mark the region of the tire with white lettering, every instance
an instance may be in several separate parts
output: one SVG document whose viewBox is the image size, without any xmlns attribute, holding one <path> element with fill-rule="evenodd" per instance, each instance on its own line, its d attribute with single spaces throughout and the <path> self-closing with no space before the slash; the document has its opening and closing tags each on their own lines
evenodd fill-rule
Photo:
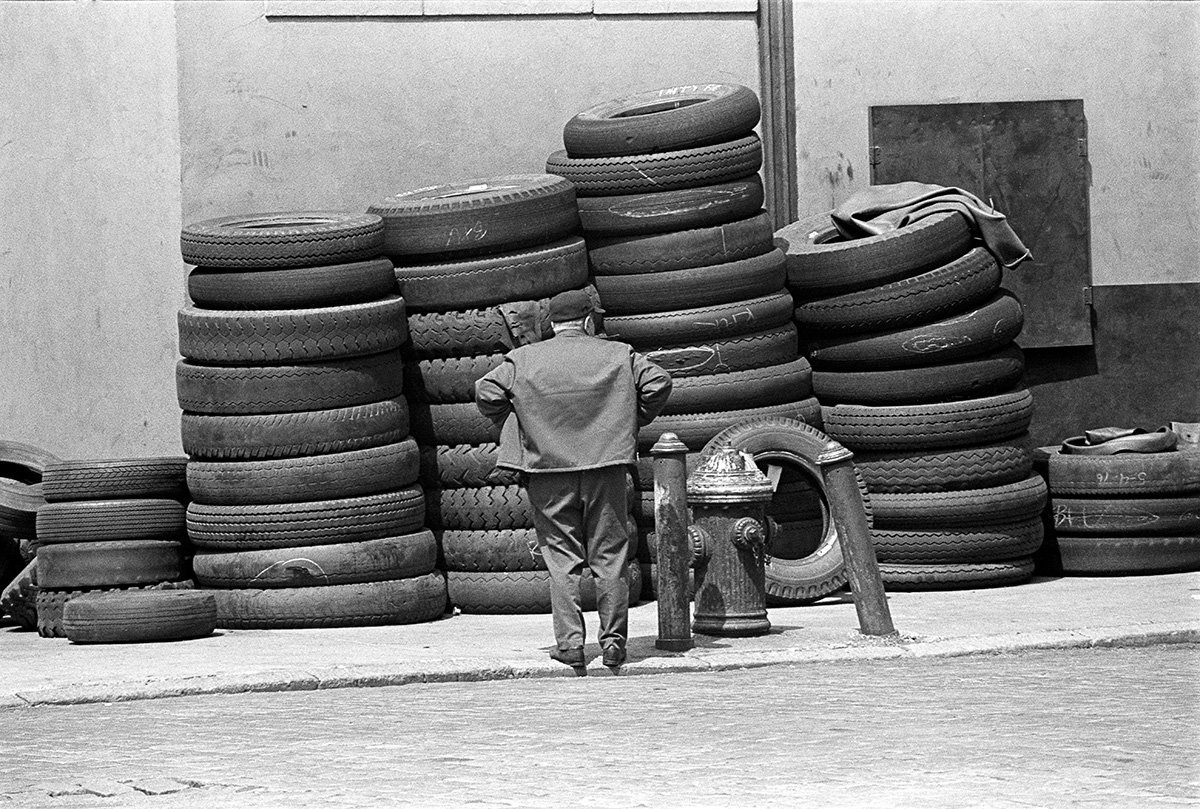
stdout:
<svg viewBox="0 0 1200 809">
<path fill-rule="evenodd" d="M 213 366 L 181 361 L 176 365 L 176 389 L 181 409 L 190 413 L 241 415 L 300 412 L 361 405 L 397 397 L 402 393 L 403 363 L 399 351 L 388 351 L 357 358 L 266 366 Z"/>
<path fill-rule="evenodd" d="M 1200 495 L 1182 495 L 1174 497 L 1148 497 L 1126 498 L 1102 497 L 1069 497 L 1056 495 L 1050 498 L 1050 511 L 1056 535 L 1091 535 L 1134 536 L 1148 534 L 1181 535 L 1200 534 Z"/>
<path fill-rule="evenodd" d="M 217 601 L 217 627 L 231 629 L 271 629 L 364 626 L 404 624 L 432 621 L 442 616 L 446 609 L 446 581 L 440 570 L 409 578 L 326 586 L 211 590 Z"/>
<path fill-rule="evenodd" d="M 775 235 L 786 243 L 788 282 L 796 296 L 808 298 L 870 288 L 902 279 L 955 260 L 970 250 L 972 235 L 965 217 L 957 213 L 940 213 L 925 217 L 905 226 L 875 236 L 846 240 L 840 236 L 828 212 L 804 218 L 777 231 Z"/>
<path fill-rule="evenodd" d="M 200 503 L 235 505 L 285 503 L 372 494 L 398 488 L 415 482 L 418 476 L 419 461 L 416 443 L 411 439 L 378 447 L 305 457 L 248 461 L 209 461 L 189 463 L 187 473 L 189 488 L 195 501 Z"/>
<path fill-rule="evenodd" d="M 883 452 L 964 447 L 1000 441 L 1027 433 L 1032 415 L 1032 394 L 1024 390 L 956 402 L 878 407 L 862 405 L 838 405 L 822 408 L 823 429 L 833 438 L 851 449 Z"/>
<path fill-rule="evenodd" d="M 975 398 L 1009 390 L 1021 380 L 1025 369 L 1024 354 L 1014 344 L 990 353 L 935 365 L 891 370 L 829 370 L 819 365 L 812 371 L 812 388 L 815 395 L 825 404 L 849 403 L 867 405 L 893 405 L 944 402 L 966 398 Z"/>
<path fill-rule="evenodd" d="M 579 225 L 574 190 L 570 183 L 550 174 L 521 174 L 466 180 L 409 190 L 386 198 L 370 206 L 369 211 L 381 217 L 384 231 L 381 253 L 405 259 L 415 256 L 476 255 L 555 241 L 575 231 Z"/>
<path fill-rule="evenodd" d="M 216 309 L 295 309 L 361 303 L 396 294 L 396 283 L 391 262 L 384 258 L 374 258 L 365 261 L 313 267 L 246 271 L 199 266 L 188 275 L 188 292 L 195 306 Z"/>
<path fill-rule="evenodd" d="M 673 311 L 617 316 L 604 315 L 603 320 L 604 331 L 610 338 L 628 343 L 639 350 L 691 343 L 725 340 L 730 338 L 792 325 L 793 304 L 791 295 L 785 290 L 749 299 Z"/>
<path fill-rule="evenodd" d="M 743 219 L 709 227 L 641 235 L 589 236 L 587 240 L 588 262 L 594 276 L 643 274 L 723 264 L 765 254 L 774 248 L 770 217 L 764 210 Z"/>
<path fill-rule="evenodd" d="M 42 492 L 48 502 L 83 500 L 160 497 L 183 498 L 187 496 L 185 474 L 187 457 L 152 457 L 144 458 L 58 461 L 47 465 L 42 481 Z"/>
<path fill-rule="evenodd" d="M 188 306 L 180 310 L 178 320 L 180 353 L 187 359 L 200 363 L 239 365 L 277 365 L 300 361 L 328 360 L 369 355 L 396 349 L 407 340 L 404 298 L 393 295 L 375 301 L 337 306 L 283 310 L 209 310 Z"/>
<path fill-rule="evenodd" d="M 1028 435 L 994 443 L 971 447 L 936 449 L 920 449 L 898 452 L 856 452 L 854 460 L 857 469 L 873 493 L 899 493 L 975 489 L 1022 481 L 1032 473 L 1033 461 Z"/>
<path fill-rule="evenodd" d="M 1061 570 L 1065 574 L 1098 575 L 1161 574 L 1200 570 L 1200 533 L 1182 536 L 1060 536 L 1056 538 L 1057 551 L 1061 562 Z"/>
<path fill-rule="evenodd" d="M 210 415 L 184 412 L 181 422 L 182 443 L 185 451 L 195 459 L 211 460 L 216 459 L 247 460 L 294 457 L 324 454 L 381 446 L 403 440 L 409 433 L 408 405 L 404 396 L 379 402 L 342 408 L 292 413 L 249 415 Z"/>
<path fill-rule="evenodd" d="M 382 220 L 374 214 L 359 214 L 337 211 L 294 211 L 287 212 L 226 216 L 185 225 L 181 232 L 182 259 L 188 264 L 206 267 L 247 268 L 264 268 L 305 267 L 373 258 L 382 252 L 384 229 Z"/>
<path fill-rule="evenodd" d="M 604 310 L 615 315 L 639 314 L 705 307 L 777 293 L 784 288 L 783 253 L 776 248 L 766 253 L 749 258 L 715 265 L 632 275 L 599 276 L 594 279 Z"/>
<path fill-rule="evenodd" d="M 610 157 L 572 158 L 563 149 L 549 155 L 546 166 L 547 172 L 563 177 L 575 185 L 577 196 L 603 196 L 665 191 L 704 186 L 736 179 L 758 171 L 762 165 L 762 145 L 757 135 L 751 134 L 737 139 L 710 145 L 651 154 Z"/>
<path fill-rule="evenodd" d="M 1134 496 L 1200 494 L 1200 452 L 1125 453 L 1103 456 L 1063 454 L 1057 446 L 1048 448 L 1048 479 L 1051 493 L 1057 495 L 1106 496 Z"/>
<path fill-rule="evenodd" d="M 671 374 L 674 379 L 756 369 L 794 361 L 798 355 L 795 325 L 787 322 L 780 327 L 760 332 L 692 344 L 672 345 L 642 349 L 642 353 Z"/>
<path fill-rule="evenodd" d="M 806 358 L 799 358 L 792 361 L 755 369 L 682 377 L 674 381 L 670 397 L 660 412 L 660 416 L 765 406 L 797 401 L 813 395 L 812 370 Z"/>
<path fill-rule="evenodd" d="M 562 291 L 579 288 L 588 282 L 588 269 L 585 243 L 581 237 L 569 236 L 561 240 L 511 252 L 432 263 L 406 263 L 396 267 L 395 275 L 408 308 L 415 312 L 458 310 L 549 297 Z"/>
<path fill-rule="evenodd" d="M 416 485 L 381 493 L 355 497 L 307 501 L 292 503 L 252 505 L 220 505 L 191 502 L 187 509 L 187 526 L 189 539 L 196 547 L 218 551 L 246 551 L 349 542 L 404 535 L 417 530 L 423 525 L 425 517 L 425 498 L 421 487 Z"/>
<path fill-rule="evenodd" d="M 739 179 L 700 187 L 667 191 L 607 196 L 581 197 L 577 200 L 582 228 L 585 234 L 630 235 L 686 230 L 714 226 L 752 216 L 763 207 L 764 191 L 760 176 L 755 173 Z"/>
<path fill-rule="evenodd" d="M 940 364 L 986 353 L 1001 348 L 1016 339 L 1023 325 L 1023 309 L 1019 301 L 1008 291 L 1002 290 L 987 302 L 966 312 L 930 322 L 883 332 L 829 338 L 810 342 L 805 352 L 811 360 L 830 370 L 850 369 L 867 370 L 913 368 Z"/>
<path fill-rule="evenodd" d="M 78 589 L 138 585 L 180 579 L 183 575 L 184 557 L 182 544 L 176 541 L 156 540 L 138 540 L 134 541 L 100 541 L 43 545 L 37 556 L 39 586 L 50 589 Z"/>
<path fill-rule="evenodd" d="M 876 526 L 872 531 L 872 542 L 879 562 L 910 564 L 986 562 L 1031 556 L 1042 546 L 1045 528 L 1039 516 L 1026 519 L 1007 523 L 998 523 L 985 526 L 937 529 L 883 529 Z"/>
<path fill-rule="evenodd" d="M 1032 558 L 1025 557 L 1003 561 L 967 563 L 941 563 L 907 564 L 888 562 L 879 564 L 880 573 L 886 590 L 895 592 L 970 589 L 1014 585 L 1026 582 L 1034 575 L 1034 564 Z"/>
<path fill-rule="evenodd" d="M 929 321 L 965 310 L 993 295 L 1000 286 L 1001 269 L 989 252 L 980 247 L 949 263 L 922 273 L 868 289 L 809 299 L 799 298 L 794 317 L 802 331 L 817 337 L 833 334 L 887 330 Z"/>
<path fill-rule="evenodd" d="M 193 559 L 196 580 L 203 587 L 227 589 L 305 587 L 339 585 L 409 578 L 427 574 L 435 570 L 437 559 L 437 544 L 431 531 L 423 530 L 412 534 L 345 543 L 235 552 L 199 551 Z"/>
<path fill-rule="evenodd" d="M 217 623 L 216 600 L 212 593 L 193 590 L 149 590 L 89 593 L 70 600 L 63 607 L 62 628 L 65 636 L 74 643 L 131 643 L 188 640 L 212 635 Z"/>
<path fill-rule="evenodd" d="M 532 528 L 471 530 L 444 530 L 438 535 L 446 571 L 489 571 L 493 572 L 514 571 L 545 570 L 546 566 L 539 547 L 536 531 Z"/>
<path fill-rule="evenodd" d="M 723 142 L 750 133 L 759 120 L 762 111 L 757 96 L 750 88 L 738 84 L 707 83 L 675 86 L 640 92 L 598 103 L 576 114 L 564 126 L 563 139 L 566 152 L 573 157 L 599 157 L 653 153 Z"/>
</svg>

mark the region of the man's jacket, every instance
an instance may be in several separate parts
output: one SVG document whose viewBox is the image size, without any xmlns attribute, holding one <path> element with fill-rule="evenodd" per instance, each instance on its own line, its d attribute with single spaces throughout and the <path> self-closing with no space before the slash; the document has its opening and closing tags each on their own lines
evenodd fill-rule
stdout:
<svg viewBox="0 0 1200 809">
<path fill-rule="evenodd" d="M 510 351 L 501 364 L 476 382 L 476 404 L 484 415 L 503 425 L 497 466 L 528 472 L 575 471 L 635 463 L 637 428 L 652 421 L 669 397 L 672 382 L 668 373 L 625 343 L 610 341 L 570 329 L 546 341 L 521 346 Z"/>
</svg>

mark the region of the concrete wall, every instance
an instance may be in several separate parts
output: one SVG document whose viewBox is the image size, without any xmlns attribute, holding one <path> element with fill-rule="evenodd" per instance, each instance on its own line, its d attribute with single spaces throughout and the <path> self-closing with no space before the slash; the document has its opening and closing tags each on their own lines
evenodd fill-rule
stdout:
<svg viewBox="0 0 1200 809">
<path fill-rule="evenodd" d="M 175 28 L 173 3 L 0 3 L 0 391 L 0 438 L 27 441 L 66 457 L 106 457 L 181 453 L 175 394 L 176 311 L 185 296 L 178 243 L 180 207 Z"/>
<path fill-rule="evenodd" d="M 264 16 L 262 4 L 180 4 L 178 7 L 184 221 L 248 211 L 330 207 L 362 210 L 384 196 L 430 184 L 510 173 L 543 172 L 547 155 L 561 147 L 562 126 L 577 111 L 599 101 L 633 91 L 704 79 L 758 86 L 756 21 L 753 14 L 614 16 L 535 16 L 286 18 Z"/>
<path fill-rule="evenodd" d="M 832 207 L 869 182 L 868 107 L 875 105 L 1082 98 L 1087 116 L 1092 173 L 1091 224 L 1093 279 L 1096 285 L 1200 282 L 1200 153 L 1200 4 L 1188 2 L 1027 2 L 901 2 L 866 0 L 859 2 L 796 2 L 794 16 L 800 212 L 815 213 Z"/>
</svg>

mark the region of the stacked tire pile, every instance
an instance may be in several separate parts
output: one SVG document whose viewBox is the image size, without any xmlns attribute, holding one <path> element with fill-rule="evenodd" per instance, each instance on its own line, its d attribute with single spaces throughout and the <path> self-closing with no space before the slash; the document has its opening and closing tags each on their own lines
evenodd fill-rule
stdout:
<svg viewBox="0 0 1200 809">
<path fill-rule="evenodd" d="M 46 505 L 42 480 L 46 467 L 60 459 L 38 447 L 16 441 L 0 440 L 0 618 L 7 615 L 20 627 L 27 630 L 35 629 L 37 624 L 36 595 L 36 513 Z"/>
<path fill-rule="evenodd" d="M 500 428 L 480 414 L 474 403 L 474 382 L 499 364 L 510 348 L 549 337 L 548 299 L 558 292 L 585 287 L 588 275 L 585 243 L 577 234 L 578 216 L 572 184 L 551 175 L 532 174 L 483 178 L 416 189 L 389 197 L 369 208 L 384 220 L 384 251 L 396 263 L 395 276 L 408 307 L 411 339 L 406 385 L 416 436 L 421 443 L 422 479 L 427 488 L 427 521 L 436 530 L 452 605 L 469 614 L 549 612 L 549 576 L 539 550 L 527 496 L 515 473 L 495 469 Z M 585 577 L 584 605 L 594 609 L 594 596 Z"/>
<path fill-rule="evenodd" d="M 788 225 L 776 234 L 786 243 L 789 285 L 796 299 L 795 319 L 813 367 L 813 390 L 823 405 L 825 432 L 852 450 L 868 490 L 874 515 L 873 537 L 885 584 L 892 590 L 969 588 L 1013 584 L 1028 580 L 1035 570 L 1032 556 L 1044 539 L 1039 515 L 1046 502 L 1046 485 L 1033 471 L 1027 432 L 1033 403 L 1029 392 L 1020 387 L 1024 359 L 1013 341 L 1024 323 L 1020 302 L 1000 287 L 1001 269 L 987 250 L 973 244 L 966 220 L 957 212 L 933 215 L 879 236 L 841 241 L 828 214 Z"/>
<path fill-rule="evenodd" d="M 88 637 L 95 640 L 107 640 L 106 628 L 121 634 L 131 631 L 150 632 L 155 640 L 197 636 L 193 622 L 206 625 L 204 615 L 163 615 L 151 601 L 129 600 L 130 607 L 88 616 L 76 625 L 64 619 L 68 603 L 87 594 L 125 590 L 191 589 L 193 585 L 185 546 L 186 458 L 162 458 L 62 461 L 48 464 L 43 477 L 43 490 L 47 503 L 37 513 L 37 630 L 44 637 L 72 637 Z"/>
<path fill-rule="evenodd" d="M 1046 476 L 1050 494 L 1048 517 L 1052 530 L 1038 561 L 1051 573 L 1083 575 L 1132 575 L 1200 570 L 1200 451 L 1180 451 L 1164 441 L 1157 450 L 1119 450 L 1110 440 L 1089 448 L 1082 442 L 1038 449 L 1040 470 Z M 1158 439 L 1160 434 L 1147 434 L 1143 447 Z"/>
<path fill-rule="evenodd" d="M 784 416 L 819 425 L 820 409 L 812 394 L 810 365 L 799 353 L 782 252 L 775 248 L 771 222 L 763 206 L 761 143 L 753 131 L 761 113 L 755 92 L 740 85 L 704 84 L 664 88 L 603 102 L 577 114 L 564 126 L 564 149 L 549 156 L 547 170 L 574 182 L 594 282 L 605 310 L 604 328 L 609 337 L 627 342 L 673 374 L 674 389 L 661 415 L 638 435 L 643 455 L 664 432 L 675 432 L 696 456 L 711 438 L 734 423 L 753 417 Z M 644 461 L 637 479 L 642 495 L 637 517 L 643 535 L 653 527 L 653 483 L 649 461 Z M 642 560 L 652 558 L 648 544 L 642 543 Z M 797 513 L 779 513 L 793 523 Z M 816 507 L 809 498 L 800 511 Z"/>
<path fill-rule="evenodd" d="M 433 534 L 424 528 L 424 495 L 418 483 L 418 451 L 410 433 L 400 348 L 407 336 L 404 301 L 397 293 L 391 264 L 382 254 L 383 225 L 377 215 L 330 212 L 299 212 L 213 219 L 184 227 L 181 240 L 184 260 L 196 266 L 187 279 L 192 301 L 179 315 L 180 353 L 177 376 L 188 484 L 193 500 L 187 511 L 188 534 L 197 549 L 193 564 L 198 584 L 214 593 L 220 626 L 227 628 L 321 627 L 421 622 L 438 618 L 446 608 L 445 578 L 437 566 Z"/>
</svg>

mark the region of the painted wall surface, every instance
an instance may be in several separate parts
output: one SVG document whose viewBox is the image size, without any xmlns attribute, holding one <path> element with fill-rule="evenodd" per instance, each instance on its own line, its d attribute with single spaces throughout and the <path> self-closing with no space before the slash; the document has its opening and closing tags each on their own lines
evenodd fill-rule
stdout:
<svg viewBox="0 0 1200 809">
<path fill-rule="evenodd" d="M 260 4 L 179 4 L 180 120 L 183 157 L 183 212 L 185 221 L 243 212 L 306 208 L 362 209 L 388 195 L 432 184 L 505 174 L 543 172 L 547 155 L 562 147 L 562 126 L 572 115 L 591 104 L 634 91 L 701 80 L 726 81 L 758 87 L 757 32 L 754 14 L 712 15 L 420 18 L 316 20 L 265 18 Z"/>
<path fill-rule="evenodd" d="M 180 454 L 179 414 L 175 396 L 174 368 L 177 355 L 175 313 L 185 296 L 178 241 L 180 202 L 174 5 L 169 3 L 0 3 L 0 279 L 0 438 L 31 442 L 67 458 Z"/>
<path fill-rule="evenodd" d="M 794 15 L 800 212 L 805 215 L 829 209 L 869 182 L 868 108 L 873 105 L 1039 100 L 1083 98 L 1089 133 L 1092 272 L 1095 285 L 1200 282 L 1200 2 L 899 2 L 868 0 L 859 2 L 796 2 Z"/>
</svg>

